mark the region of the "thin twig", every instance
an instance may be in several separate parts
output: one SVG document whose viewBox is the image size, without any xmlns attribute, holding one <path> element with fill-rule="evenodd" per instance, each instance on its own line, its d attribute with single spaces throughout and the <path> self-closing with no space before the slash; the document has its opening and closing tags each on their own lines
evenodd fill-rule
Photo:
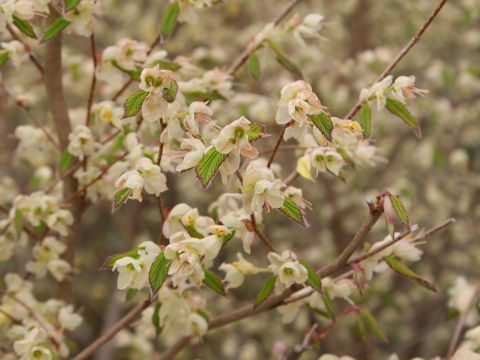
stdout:
<svg viewBox="0 0 480 360">
<path fill-rule="evenodd" d="M 292 183 L 298 178 L 300 174 L 295 170 L 288 175 L 284 181 L 284 182 L 286 185 L 290 185 Z"/>
<path fill-rule="evenodd" d="M 94 95 L 96 83 L 97 58 L 96 51 L 96 47 L 94 34 L 93 32 L 90 36 L 90 41 L 92 58 L 93 62 L 93 74 L 90 89 L 87 107 L 87 112 L 86 125 L 89 126 L 91 119 L 91 114 Z"/>
<path fill-rule="evenodd" d="M 293 348 L 288 355 L 284 357 L 284 360 L 294 360 L 299 359 L 302 354 L 307 350 L 310 348 L 310 344 L 313 336 L 318 326 L 319 325 L 315 323 L 308 331 L 305 336 L 301 345 L 297 345 L 293 347 Z"/>
<path fill-rule="evenodd" d="M 291 120 L 291 121 L 284 125 L 279 135 L 276 143 L 274 148 L 268 161 L 267 167 L 270 168 L 271 165 L 274 159 L 280 145 L 283 140 L 284 135 L 286 130 L 293 122 L 293 120 Z"/>
<path fill-rule="evenodd" d="M 444 5 L 447 0 L 441 0 L 435 8 L 434 10 L 414 36 L 411 39 L 401 50 L 381 74 L 374 82 L 378 82 L 384 79 L 395 67 L 411 49 L 418 41 Z M 345 117 L 345 119 L 351 119 L 360 109 L 364 101 L 361 98 L 354 106 Z"/>
<path fill-rule="evenodd" d="M 450 360 L 455 350 L 460 339 L 461 334 L 467 320 L 469 314 L 476 302 L 476 301 L 480 295 L 480 281 L 476 287 L 474 292 L 470 300 L 466 309 L 462 312 L 461 316 L 458 321 L 455 328 L 454 333 L 449 345 L 447 354 L 446 356 L 446 360 Z"/>
<path fill-rule="evenodd" d="M 273 245 L 265 236 L 259 229 L 256 222 L 254 214 L 252 212 L 251 216 L 251 220 L 255 234 L 259 237 L 269 250 L 273 252 L 277 252 Z"/>
<path fill-rule="evenodd" d="M 10 24 L 7 23 L 6 27 L 8 32 L 9 32 L 14 39 L 20 42 L 21 42 L 28 54 L 30 59 L 35 66 L 36 66 L 38 70 L 42 75 L 42 77 L 44 73 L 44 69 L 42 65 L 32 51 L 30 46 L 23 41 L 18 35 L 15 31 Z"/>
<path fill-rule="evenodd" d="M 50 193 L 58 183 L 68 177 L 82 166 L 82 162 L 77 162 L 69 168 L 62 174 L 58 177 L 57 176 L 56 180 L 46 187 L 43 191 L 46 194 Z"/>
</svg>

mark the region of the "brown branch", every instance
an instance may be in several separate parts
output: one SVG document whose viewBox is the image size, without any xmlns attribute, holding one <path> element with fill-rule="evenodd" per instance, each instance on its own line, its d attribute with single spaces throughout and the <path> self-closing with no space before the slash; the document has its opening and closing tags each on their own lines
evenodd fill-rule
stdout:
<svg viewBox="0 0 480 360">
<path fill-rule="evenodd" d="M 91 113 L 94 95 L 96 83 L 96 74 L 97 64 L 96 47 L 94 34 L 93 32 L 90 36 L 90 41 L 92 58 L 93 62 L 93 74 L 90 89 L 87 108 L 87 112 L 86 125 L 89 126 L 91 119 Z"/>
<path fill-rule="evenodd" d="M 69 168 L 62 174 L 60 176 L 56 178 L 56 180 L 49 185 L 43 190 L 45 194 L 46 194 L 50 193 L 59 182 L 62 181 L 68 177 L 81 167 L 83 164 L 83 162 L 77 162 Z"/>
<path fill-rule="evenodd" d="M 384 79 L 395 67 L 411 49 L 419 40 L 425 31 L 432 22 L 446 2 L 448 0 L 441 0 L 430 15 L 425 22 L 417 32 L 405 46 L 401 50 L 381 74 L 374 82 L 378 82 Z M 359 100 L 349 112 L 345 117 L 345 119 L 351 119 L 360 109 L 363 103 L 363 100 Z"/>
<path fill-rule="evenodd" d="M 480 283 L 478 283 L 465 311 L 463 312 L 456 325 L 452 339 L 451 339 L 446 357 L 446 360 L 450 360 L 455 350 L 460 339 L 461 334 L 467 320 L 469 314 L 475 304 L 477 299 L 480 295 Z"/>
<path fill-rule="evenodd" d="M 272 252 L 277 252 L 273 245 L 259 229 L 256 222 L 254 214 L 252 213 L 250 219 L 251 217 L 251 223 L 252 223 L 255 234 L 258 236 L 268 249 Z"/>
<path fill-rule="evenodd" d="M 140 303 L 123 317 L 113 326 L 96 340 L 89 345 L 71 360 L 82 360 L 87 359 L 91 355 L 98 349 L 103 345 L 109 341 L 122 329 L 127 326 L 146 308 L 152 303 L 153 299 L 148 298 Z"/>
<path fill-rule="evenodd" d="M 43 75 L 44 73 L 44 69 L 42 65 L 32 51 L 30 46 L 23 41 L 15 31 L 10 24 L 7 23 L 6 27 L 8 32 L 9 32 L 14 39 L 20 42 L 21 42 L 28 54 L 30 59 L 32 62 L 37 68 L 39 72 Z"/>
<path fill-rule="evenodd" d="M 300 174 L 295 170 L 288 175 L 284 181 L 284 182 L 286 185 L 290 185 L 292 183 L 298 178 Z"/>
<path fill-rule="evenodd" d="M 242 53 L 235 61 L 230 67 L 227 71 L 227 74 L 234 75 L 242 65 L 246 62 L 249 57 L 254 51 L 247 48 Z M 276 17 L 274 21 L 274 25 L 277 26 L 293 9 L 301 0 L 292 0 L 286 8 Z"/>
<path fill-rule="evenodd" d="M 289 126 L 293 124 L 294 121 L 292 119 L 291 121 L 284 125 L 279 135 L 276 143 L 274 147 L 268 162 L 267 166 L 269 169 L 274 159 L 280 145 L 283 140 L 284 134 L 286 130 Z"/>
</svg>

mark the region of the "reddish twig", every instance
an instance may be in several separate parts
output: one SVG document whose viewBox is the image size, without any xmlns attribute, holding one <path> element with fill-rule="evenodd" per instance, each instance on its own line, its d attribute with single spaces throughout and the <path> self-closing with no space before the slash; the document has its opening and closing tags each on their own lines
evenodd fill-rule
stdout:
<svg viewBox="0 0 480 360">
<path fill-rule="evenodd" d="M 20 42 L 21 42 L 28 54 L 30 59 L 35 66 L 36 66 L 38 70 L 42 75 L 43 77 L 44 71 L 43 65 L 39 62 L 39 61 L 32 51 L 30 46 L 23 41 L 18 35 L 15 31 L 10 24 L 7 23 L 6 27 L 8 32 L 9 32 L 14 39 Z"/>
<path fill-rule="evenodd" d="M 94 34 L 93 32 L 90 36 L 90 41 L 92 58 L 93 62 L 93 74 L 90 89 L 87 107 L 87 112 L 86 125 L 89 126 L 91 119 L 91 114 L 94 95 L 96 84 L 96 78 L 97 62 L 96 47 Z"/>
</svg>

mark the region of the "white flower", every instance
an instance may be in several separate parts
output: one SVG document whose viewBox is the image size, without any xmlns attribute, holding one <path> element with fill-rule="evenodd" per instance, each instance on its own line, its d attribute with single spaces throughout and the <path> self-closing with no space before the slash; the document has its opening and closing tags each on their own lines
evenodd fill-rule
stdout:
<svg viewBox="0 0 480 360">
<path fill-rule="evenodd" d="M 137 161 L 136 169 L 140 174 L 143 178 L 144 182 L 143 185 L 147 193 L 156 195 L 157 197 L 162 192 L 168 190 L 166 179 L 165 175 L 161 171 L 159 166 L 155 164 L 148 158 L 144 157 Z"/>
<path fill-rule="evenodd" d="M 168 108 L 168 104 L 161 94 L 159 94 L 152 92 L 147 96 L 142 105 L 141 111 L 144 119 L 150 122 L 154 122 L 166 116 Z"/>
<path fill-rule="evenodd" d="M 411 99 L 415 98 L 415 93 L 421 96 L 425 96 L 429 90 L 419 89 L 415 87 L 415 80 L 416 80 L 415 76 L 398 76 L 393 84 L 393 91 L 391 97 L 403 103 L 406 103 L 406 99 Z"/>
<path fill-rule="evenodd" d="M 48 227 L 64 236 L 68 235 L 68 226 L 72 224 L 74 220 L 73 216 L 69 210 L 63 209 L 59 209 L 48 216 L 46 223 L 47 223 Z"/>
<path fill-rule="evenodd" d="M 29 57 L 24 45 L 20 42 L 16 40 L 13 40 L 9 42 L 4 42 L 0 43 L 0 45 L 9 53 L 9 58 L 12 62 L 15 67 L 18 68 L 23 64 L 27 62 Z"/>
<path fill-rule="evenodd" d="M 69 306 L 62 307 L 59 312 L 58 316 L 58 320 L 61 327 L 64 329 L 71 331 L 75 330 L 82 322 L 83 320 L 81 316 L 77 314 L 73 311 L 73 305 L 67 305 Z"/>
<path fill-rule="evenodd" d="M 215 126 L 213 121 L 210 117 L 213 113 L 211 109 L 207 105 L 206 103 L 197 101 L 193 102 L 189 105 L 188 111 L 188 115 L 184 121 L 184 126 L 187 131 L 194 135 L 199 135 L 199 121 L 210 126 Z"/>
<path fill-rule="evenodd" d="M 70 11 L 64 16 L 66 20 L 71 23 L 67 29 L 72 30 L 76 33 L 83 36 L 90 36 L 93 30 L 93 20 L 94 18 L 93 13 L 96 7 L 96 0 L 82 0 L 75 8 Z"/>
<path fill-rule="evenodd" d="M 40 344 L 45 340 L 47 335 L 44 330 L 38 327 L 35 327 L 27 333 L 24 339 L 15 341 L 13 345 L 14 349 L 17 354 L 21 356 L 21 359 L 25 359 L 25 360 L 33 358 L 33 351 L 37 349 L 35 349 L 36 345 Z"/>
<path fill-rule="evenodd" d="M 26 267 L 27 271 L 33 273 L 40 278 L 44 277 L 48 271 L 52 274 L 57 281 L 62 281 L 65 277 L 72 269 L 68 262 L 59 257 L 65 252 L 66 246 L 54 237 L 48 236 L 41 242 L 37 243 L 32 250 L 34 261 L 27 262 Z"/>
<path fill-rule="evenodd" d="M 159 65 L 154 66 L 156 67 L 151 68 L 147 68 L 143 69 L 140 77 L 141 81 L 139 86 L 141 90 L 161 95 L 164 89 L 169 89 L 170 85 L 173 80 L 173 75 L 172 71 L 168 70 L 160 69 Z"/>
<path fill-rule="evenodd" d="M 232 264 L 222 263 L 219 267 L 219 269 L 225 272 L 225 282 L 227 282 L 226 290 L 233 288 L 236 288 L 242 285 L 245 279 L 245 275 L 255 274 L 263 270 L 256 267 L 245 259 L 241 253 L 237 253 L 238 261 L 233 262 Z"/>
<path fill-rule="evenodd" d="M 271 251 L 267 256 L 270 263 L 269 268 L 277 278 L 275 285 L 275 290 L 277 294 L 294 284 L 303 284 L 307 279 L 308 273 L 306 268 L 298 262 L 296 254 L 289 250 L 286 250 L 280 254 Z"/>
<path fill-rule="evenodd" d="M 393 79 L 393 75 L 389 75 L 379 82 L 376 83 L 370 87 L 362 89 L 359 96 L 360 100 L 368 102 L 371 97 L 375 97 L 377 101 L 377 106 L 378 110 L 383 109 L 386 103 L 386 97 L 385 95 L 386 91 L 390 86 Z"/>
<path fill-rule="evenodd" d="M 180 145 L 182 149 L 187 149 L 189 150 L 183 158 L 182 163 L 176 167 L 176 171 L 184 171 L 192 168 L 196 166 L 200 162 L 203 157 L 205 151 L 205 147 L 202 141 L 193 137 L 191 134 L 188 134 L 188 138 L 183 138 Z"/>
<path fill-rule="evenodd" d="M 116 188 L 117 188 L 116 192 L 126 188 L 132 189 L 132 193 L 130 194 L 129 198 L 135 199 L 139 201 L 142 201 L 141 193 L 143 189 L 144 184 L 144 180 L 137 170 L 132 170 L 126 172 L 119 177 L 115 184 Z"/>
<path fill-rule="evenodd" d="M 319 37 L 318 32 L 322 29 L 323 25 L 324 16 L 320 14 L 313 13 L 307 15 L 294 31 L 294 35 L 297 40 L 304 46 L 306 45 L 303 39 L 305 37 Z"/>
<path fill-rule="evenodd" d="M 331 354 L 324 354 L 317 360 L 356 360 L 352 357 L 348 356 L 344 355 L 345 356 L 339 356 L 341 357 Z"/>
<path fill-rule="evenodd" d="M 83 160 L 85 155 L 91 155 L 94 150 L 95 141 L 92 134 L 90 129 L 84 125 L 77 125 L 68 136 L 69 142 L 68 151 L 73 155 L 77 157 L 81 160 Z"/>
<path fill-rule="evenodd" d="M 226 126 L 222 129 L 218 135 L 212 142 L 216 149 L 218 151 L 224 154 L 228 154 L 232 151 L 235 150 L 245 156 L 252 158 L 257 158 L 258 152 L 250 143 L 247 132 L 250 127 L 251 123 L 248 119 L 243 116 Z"/>
</svg>

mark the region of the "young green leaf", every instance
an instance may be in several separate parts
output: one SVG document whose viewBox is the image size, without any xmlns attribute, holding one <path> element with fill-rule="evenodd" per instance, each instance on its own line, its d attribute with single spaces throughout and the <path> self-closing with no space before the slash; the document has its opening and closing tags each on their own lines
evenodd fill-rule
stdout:
<svg viewBox="0 0 480 360">
<path fill-rule="evenodd" d="M 263 137 L 268 136 L 265 132 L 265 129 L 263 125 L 259 124 L 252 124 L 247 131 L 247 133 L 249 141 L 253 141 L 259 139 Z"/>
<path fill-rule="evenodd" d="M 363 131 L 364 137 L 367 138 L 370 136 L 371 132 L 371 109 L 369 105 L 365 104 L 360 110 L 360 121 Z"/>
<path fill-rule="evenodd" d="M 152 264 L 149 273 L 149 278 L 150 286 L 152 294 L 155 294 L 160 288 L 164 282 L 168 275 L 168 271 L 171 265 L 172 261 L 168 259 L 166 259 L 162 251 L 156 258 Z"/>
<path fill-rule="evenodd" d="M 278 209 L 288 217 L 300 224 L 303 227 L 307 227 L 309 226 L 301 210 L 300 209 L 290 198 L 286 197 L 284 201 L 283 206 Z"/>
<path fill-rule="evenodd" d="M 157 60 L 152 63 L 152 66 L 154 66 L 158 64 L 161 69 L 165 69 L 173 71 L 180 69 L 181 65 L 177 63 L 173 62 L 170 62 L 162 60 Z"/>
<path fill-rule="evenodd" d="M 32 27 L 28 21 L 21 19 L 15 15 L 13 15 L 13 22 L 16 27 L 22 32 L 26 35 L 35 39 L 37 38 L 37 37 Z"/>
<path fill-rule="evenodd" d="M 113 65 L 118 69 L 127 74 L 133 79 L 137 81 L 138 81 L 142 80 L 140 78 L 142 70 L 142 69 L 137 67 L 136 70 L 129 70 L 124 68 L 118 63 L 116 59 L 112 60 L 111 61 L 112 65 Z"/>
<path fill-rule="evenodd" d="M 253 53 L 254 54 L 251 54 L 248 61 L 249 67 L 250 72 L 254 78 L 258 78 L 259 77 L 261 73 L 261 69 L 260 62 L 259 58 L 257 54 Z"/>
<path fill-rule="evenodd" d="M 60 174 L 62 174 L 68 169 L 75 158 L 76 157 L 67 150 L 66 149 L 62 156 L 59 167 Z"/>
<path fill-rule="evenodd" d="M 138 249 L 134 249 L 127 252 L 122 253 L 110 256 L 107 258 L 100 268 L 101 269 L 105 269 L 113 267 L 116 261 L 122 258 L 126 257 L 130 257 L 134 259 L 138 259 L 139 258 Z"/>
<path fill-rule="evenodd" d="M 159 302 L 157 302 L 155 306 L 154 311 L 152 315 L 152 322 L 156 330 L 156 334 L 157 336 L 162 332 L 163 328 L 160 324 L 160 320 L 159 313 L 161 307 L 161 303 Z"/>
<path fill-rule="evenodd" d="M 168 89 L 164 89 L 163 94 L 164 99 L 169 103 L 171 103 L 175 100 L 178 89 L 178 85 L 176 81 L 174 79 L 171 83 L 169 88 Z"/>
<path fill-rule="evenodd" d="M 203 101 L 212 100 L 210 101 L 217 100 L 225 100 L 227 99 L 218 92 L 217 90 L 211 92 L 193 91 L 183 92 L 183 93 L 186 97 L 192 101 Z"/>
<path fill-rule="evenodd" d="M 81 1 L 82 0 L 65 0 L 65 4 L 66 8 L 67 11 L 77 6 Z"/>
<path fill-rule="evenodd" d="M 114 198 L 113 203 L 112 210 L 115 211 L 124 203 L 126 202 L 133 191 L 133 189 L 129 188 L 125 188 L 118 191 L 114 194 Z"/>
<path fill-rule="evenodd" d="M 268 43 L 270 47 L 276 54 L 276 60 L 286 69 L 301 78 L 303 77 L 301 72 L 300 70 L 286 55 L 278 46 L 277 44 L 272 41 L 269 40 Z"/>
<path fill-rule="evenodd" d="M 259 306 L 262 302 L 266 300 L 271 293 L 273 291 L 276 280 L 276 276 L 270 276 L 266 281 L 256 299 L 255 303 L 255 307 Z"/>
<path fill-rule="evenodd" d="M 138 289 L 130 288 L 127 289 L 126 297 L 126 301 L 130 301 L 136 294 L 138 291 Z"/>
<path fill-rule="evenodd" d="M 220 166 L 223 162 L 229 155 L 218 152 L 214 146 L 212 146 L 203 157 L 200 161 L 196 168 L 196 173 L 202 184 L 204 190 L 208 188 L 214 176 L 217 172 Z"/>
<path fill-rule="evenodd" d="M 308 277 L 307 281 L 311 287 L 318 291 L 321 291 L 321 280 L 317 273 L 316 272 L 311 266 L 306 263 L 302 261 L 300 261 L 301 265 L 302 265 L 306 268 L 308 273 Z"/>
<path fill-rule="evenodd" d="M 392 256 L 386 256 L 384 259 L 387 264 L 397 273 L 414 281 L 421 286 L 433 292 L 437 292 L 435 285 L 434 285 L 418 276 L 418 275 L 406 266 L 399 258 Z"/>
<path fill-rule="evenodd" d="M 124 106 L 125 111 L 123 117 L 124 118 L 130 117 L 135 115 L 140 111 L 142 106 L 145 99 L 150 93 L 142 90 L 139 91 L 129 96 L 126 100 Z"/>
<path fill-rule="evenodd" d="M 183 227 L 185 227 L 189 234 L 191 236 L 195 238 L 201 239 L 204 238 L 204 235 L 198 232 L 194 226 L 192 225 L 186 225 Z"/>
<path fill-rule="evenodd" d="M 404 121 L 407 125 L 413 129 L 416 134 L 418 138 L 421 138 L 421 130 L 418 122 L 417 121 L 408 110 L 402 103 L 396 100 L 387 97 L 386 102 L 386 107 L 390 112 L 398 117 Z"/>
<path fill-rule="evenodd" d="M 331 142 L 332 140 L 333 123 L 330 116 L 327 112 L 322 112 L 319 114 L 308 115 L 308 118 L 311 120 L 315 127 L 317 127 L 326 138 Z"/>
<path fill-rule="evenodd" d="M 170 4 L 167 9 L 162 20 L 162 24 L 161 27 L 164 38 L 168 37 L 168 36 L 172 31 L 176 23 L 179 12 L 179 7 L 178 3 L 173 3 L 175 4 Z"/>
<path fill-rule="evenodd" d="M 392 203 L 392 205 L 398 217 L 404 226 L 409 230 L 410 230 L 411 226 L 410 228 L 409 218 L 405 208 L 399 197 L 392 195 L 390 195 L 390 199 Z"/>
<path fill-rule="evenodd" d="M 382 341 L 384 342 L 388 342 L 387 338 L 386 337 L 375 318 L 374 317 L 368 310 L 364 309 L 362 309 L 359 313 L 360 317 L 362 321 L 374 335 Z"/>
<path fill-rule="evenodd" d="M 7 51 L 3 51 L 1 52 L 0 53 L 0 66 L 2 66 L 9 58 L 9 52 Z"/>
<path fill-rule="evenodd" d="M 204 269 L 205 278 L 203 279 L 203 283 L 219 294 L 223 296 L 227 295 L 226 294 L 225 290 L 221 281 L 216 274 L 209 270 L 205 268 Z"/>
<path fill-rule="evenodd" d="M 323 289 L 323 296 L 322 298 L 326 307 L 327 310 L 331 318 L 334 319 L 336 316 L 336 311 L 334 306 L 333 301 L 327 289 Z"/>
<path fill-rule="evenodd" d="M 42 42 L 50 39 L 54 37 L 55 36 L 67 26 L 71 23 L 67 20 L 62 17 L 60 17 L 47 29 L 42 39 Z"/>
</svg>

